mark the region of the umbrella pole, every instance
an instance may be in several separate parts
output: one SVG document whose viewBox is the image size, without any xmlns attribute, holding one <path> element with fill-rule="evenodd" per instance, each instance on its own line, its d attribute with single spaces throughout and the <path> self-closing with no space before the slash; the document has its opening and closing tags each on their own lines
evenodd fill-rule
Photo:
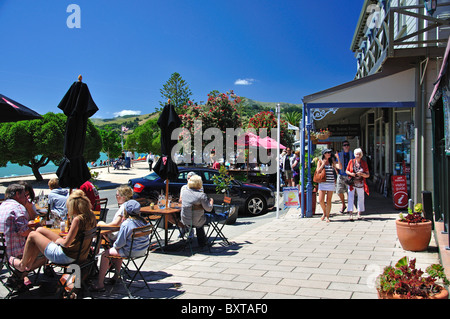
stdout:
<svg viewBox="0 0 450 319">
<path fill-rule="evenodd" d="M 166 179 L 166 192 L 165 196 L 166 204 L 166 209 L 170 208 L 168 206 L 168 202 L 169 186 L 169 179 Z"/>
</svg>

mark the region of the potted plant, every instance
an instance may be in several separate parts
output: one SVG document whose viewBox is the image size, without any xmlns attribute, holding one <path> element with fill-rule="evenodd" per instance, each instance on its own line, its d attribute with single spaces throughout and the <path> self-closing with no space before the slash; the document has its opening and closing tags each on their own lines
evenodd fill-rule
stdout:
<svg viewBox="0 0 450 319">
<path fill-rule="evenodd" d="M 383 271 L 377 278 L 376 286 L 379 299 L 448 299 L 448 292 L 442 284 L 447 286 L 449 282 L 445 276 L 444 269 L 440 264 L 434 264 L 426 268 L 426 275 L 422 270 L 415 267 L 416 259 L 409 260 L 406 256 L 398 261 L 394 267 L 390 266 L 385 267 Z M 439 279 L 442 283 L 436 283 Z"/>
<path fill-rule="evenodd" d="M 419 203 L 414 206 L 414 211 L 408 208 L 408 214 L 405 215 L 401 213 L 399 215 L 400 219 L 396 220 L 397 235 L 399 239 L 401 245 L 404 250 L 413 251 L 423 251 L 427 249 L 431 238 L 432 230 L 432 221 L 427 219 L 422 216 L 422 204 Z"/>
<path fill-rule="evenodd" d="M 223 193 L 224 195 L 224 199 L 230 196 L 230 190 L 232 183 L 233 177 L 229 175 L 225 166 L 221 165 L 219 169 L 219 175 L 215 175 L 212 177 L 213 181 L 213 182 L 216 186 L 216 193 L 218 194 Z M 227 224 L 234 224 L 237 218 L 238 213 L 236 212 L 235 212 L 232 217 L 227 220 Z"/>
</svg>

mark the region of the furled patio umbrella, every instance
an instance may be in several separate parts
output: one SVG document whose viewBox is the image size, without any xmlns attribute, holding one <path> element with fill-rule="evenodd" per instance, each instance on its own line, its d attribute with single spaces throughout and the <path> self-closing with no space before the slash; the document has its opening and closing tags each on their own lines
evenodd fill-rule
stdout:
<svg viewBox="0 0 450 319">
<path fill-rule="evenodd" d="M 178 175 L 178 169 L 177 164 L 172 160 L 171 154 L 172 148 L 178 143 L 177 139 L 172 140 L 171 138 L 172 132 L 182 124 L 173 104 L 170 104 L 170 98 L 165 106 L 157 122 L 157 123 L 161 130 L 161 156 L 153 169 L 155 173 L 163 179 L 166 179 L 166 204 L 168 199 L 169 179 L 172 178 L 176 178 Z"/>
<path fill-rule="evenodd" d="M 78 82 L 74 82 L 65 95 L 57 107 L 62 110 L 67 117 L 65 137 L 64 148 L 64 157 L 56 173 L 59 178 L 59 183 L 61 187 L 78 188 L 85 182 L 92 178 L 83 155 L 86 135 L 87 123 L 88 118 L 96 113 L 98 109 L 92 98 L 87 85 L 81 81 L 81 74 L 78 78 Z"/>
<path fill-rule="evenodd" d="M 42 119 L 42 116 L 36 112 L 21 104 L 1 94 L 0 95 L 0 122 L 14 122 L 23 120 Z"/>
</svg>

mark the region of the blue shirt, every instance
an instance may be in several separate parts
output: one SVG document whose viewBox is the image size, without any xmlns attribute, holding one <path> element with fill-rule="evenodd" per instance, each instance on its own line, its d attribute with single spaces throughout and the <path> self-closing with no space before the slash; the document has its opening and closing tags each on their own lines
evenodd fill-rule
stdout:
<svg viewBox="0 0 450 319">
<path fill-rule="evenodd" d="M 131 218 L 127 218 L 121 225 L 118 233 L 117 238 L 113 245 L 114 248 L 119 252 L 122 257 L 128 257 L 130 251 L 132 240 L 132 233 L 134 228 L 140 227 L 149 225 L 138 219 Z M 140 256 L 144 255 L 149 245 L 149 236 L 142 236 L 134 239 L 132 250 L 132 257 L 136 256 Z"/>
<path fill-rule="evenodd" d="M 339 152 L 339 159 L 342 165 L 342 169 L 340 169 L 338 170 L 340 175 L 347 176 L 346 171 L 346 169 L 350 160 L 355 158 L 353 152 L 351 152 L 345 153 L 344 151 L 340 151 L 342 152 Z M 344 156 L 344 154 L 348 154 L 350 156 Z"/>
</svg>

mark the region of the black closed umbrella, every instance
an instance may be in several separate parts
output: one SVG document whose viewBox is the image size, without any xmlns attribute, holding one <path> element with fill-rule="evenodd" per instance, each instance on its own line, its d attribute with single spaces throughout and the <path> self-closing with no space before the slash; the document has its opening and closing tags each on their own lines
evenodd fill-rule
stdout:
<svg viewBox="0 0 450 319">
<path fill-rule="evenodd" d="M 1 94 L 0 95 L 0 122 L 15 122 L 25 120 L 42 119 L 42 116 L 36 112 L 21 104 Z"/>
<path fill-rule="evenodd" d="M 175 110 L 174 105 L 170 104 L 170 99 L 166 105 L 165 105 L 157 123 L 161 130 L 161 156 L 153 169 L 155 173 L 163 179 L 166 179 L 166 199 L 167 201 L 168 193 L 169 179 L 178 177 L 178 169 L 177 164 L 172 160 L 171 154 L 172 148 L 178 143 L 177 139 L 173 140 L 171 138 L 172 132 L 182 124 L 181 120 Z"/>
<path fill-rule="evenodd" d="M 59 178 L 59 183 L 61 187 L 78 188 L 85 182 L 92 177 L 83 156 L 86 135 L 87 123 L 88 118 L 95 114 L 99 110 L 92 98 L 87 85 L 81 82 L 81 74 L 78 82 L 74 82 L 61 101 L 58 106 L 67 117 L 65 137 L 64 148 L 64 157 L 56 173 Z"/>
</svg>

